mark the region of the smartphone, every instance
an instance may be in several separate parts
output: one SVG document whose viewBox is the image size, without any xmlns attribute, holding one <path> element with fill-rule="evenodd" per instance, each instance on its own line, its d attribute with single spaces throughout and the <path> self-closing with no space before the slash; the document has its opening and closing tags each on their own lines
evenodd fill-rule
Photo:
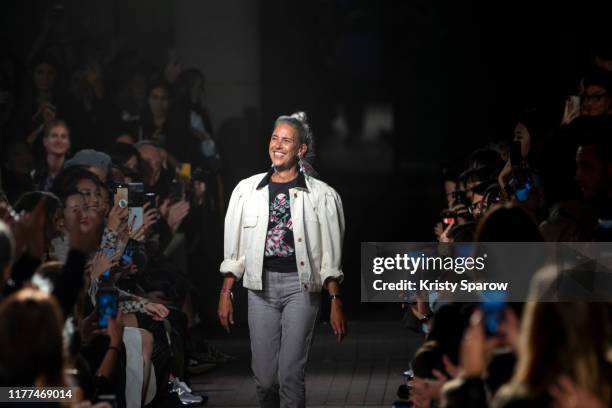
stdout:
<svg viewBox="0 0 612 408">
<path fill-rule="evenodd" d="M 526 202 L 529 198 L 530 193 L 532 190 L 532 186 L 530 181 L 526 180 L 521 184 L 516 186 L 515 191 L 514 191 L 516 199 L 520 202 Z"/>
<path fill-rule="evenodd" d="M 483 298 L 481 303 L 481 307 L 483 312 L 483 321 L 485 333 L 488 337 L 494 337 L 499 335 L 499 326 L 504 317 L 506 305 L 505 298 L 506 300 L 506 295 L 504 291 L 487 291 L 482 294 Z"/>
<path fill-rule="evenodd" d="M 148 209 L 155 208 L 157 207 L 157 202 L 155 193 L 145 193 L 145 200 L 144 198 L 145 203 L 149 203 L 149 205 Z"/>
<path fill-rule="evenodd" d="M 101 328 L 108 328 L 108 317 L 116 318 L 118 310 L 118 296 L 116 291 L 110 289 L 100 288 L 97 295 L 97 302 L 96 306 L 98 310 L 98 326 Z"/>
<path fill-rule="evenodd" d="M 513 141 L 511 144 L 510 149 L 510 162 L 513 168 L 518 167 L 522 167 L 523 159 L 521 151 L 521 143 L 517 141 Z"/>
<path fill-rule="evenodd" d="M 122 184 L 118 184 L 116 187 L 114 197 L 114 201 L 115 205 L 117 205 L 121 208 L 126 208 L 128 205 L 128 190 L 127 186 Z"/>
<path fill-rule="evenodd" d="M 142 227 L 144 223 L 144 211 L 143 207 L 129 207 L 128 221 L 128 225 L 132 229 L 130 230 L 135 231 Z"/>
<path fill-rule="evenodd" d="M 513 192 L 514 195 L 519 202 L 526 202 L 529 198 L 530 194 L 533 189 L 534 185 L 534 180 L 530 172 L 525 169 L 515 169 L 513 172 L 514 176 L 508 184 L 509 189 Z"/>
<path fill-rule="evenodd" d="M 137 230 L 144 224 L 144 211 L 143 206 L 145 201 L 144 188 L 144 183 L 128 183 L 128 224 L 134 232 Z"/>
<path fill-rule="evenodd" d="M 128 207 L 142 207 L 144 204 L 144 183 L 128 183 L 127 187 L 128 191 Z"/>
</svg>

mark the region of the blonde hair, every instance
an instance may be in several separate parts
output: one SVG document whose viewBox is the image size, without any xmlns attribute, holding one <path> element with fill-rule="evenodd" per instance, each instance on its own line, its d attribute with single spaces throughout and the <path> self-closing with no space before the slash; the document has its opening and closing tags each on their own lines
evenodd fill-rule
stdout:
<svg viewBox="0 0 612 408">
<path fill-rule="evenodd" d="M 561 376 L 565 376 L 572 380 L 578 387 L 595 395 L 608 406 L 611 401 L 612 381 L 609 364 L 606 359 L 610 339 L 608 313 L 608 305 L 603 303 L 574 303 L 528 302 L 523 317 L 518 360 L 514 375 L 507 391 L 533 397 L 547 395 L 549 387 L 557 383 Z"/>
</svg>

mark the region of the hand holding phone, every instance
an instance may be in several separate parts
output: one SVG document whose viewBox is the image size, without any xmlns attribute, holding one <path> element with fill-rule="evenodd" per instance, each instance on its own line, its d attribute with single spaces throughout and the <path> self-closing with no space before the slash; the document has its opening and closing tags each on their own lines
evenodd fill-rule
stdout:
<svg viewBox="0 0 612 408">
<path fill-rule="evenodd" d="M 128 226 L 131 231 L 135 231 L 141 228 L 144 222 L 144 211 L 143 207 L 145 203 L 144 187 L 143 183 L 128 183 L 128 206 L 129 210 L 128 221 Z"/>
</svg>

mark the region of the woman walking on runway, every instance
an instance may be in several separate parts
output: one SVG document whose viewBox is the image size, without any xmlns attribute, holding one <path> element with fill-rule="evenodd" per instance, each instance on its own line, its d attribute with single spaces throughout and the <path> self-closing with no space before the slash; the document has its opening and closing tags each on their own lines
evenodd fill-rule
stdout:
<svg viewBox="0 0 612 408">
<path fill-rule="evenodd" d="M 319 308 L 322 288 L 328 289 L 331 305 L 330 323 L 339 342 L 347 333 L 339 287 L 342 280 L 341 257 L 344 228 L 344 218 L 341 200 L 336 191 L 323 182 L 313 177 L 314 171 L 305 158 L 312 156 L 313 137 L 303 111 L 287 116 L 280 116 L 276 121 L 269 145 L 269 155 L 273 165 L 269 171 L 242 180 L 233 191 L 225 218 L 224 259 L 219 270 L 224 276 L 218 308 L 218 314 L 222 325 L 229 333 L 233 320 L 233 301 L 232 286 L 236 280 L 243 279 L 243 286 L 248 289 L 248 317 L 252 356 L 252 366 L 260 407 L 305 407 L 305 370 Z"/>
</svg>

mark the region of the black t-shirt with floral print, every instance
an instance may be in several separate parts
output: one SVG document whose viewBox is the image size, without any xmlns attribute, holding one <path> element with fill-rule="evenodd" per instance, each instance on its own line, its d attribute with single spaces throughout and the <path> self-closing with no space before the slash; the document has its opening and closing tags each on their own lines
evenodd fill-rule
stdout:
<svg viewBox="0 0 612 408">
<path fill-rule="evenodd" d="M 269 190 L 269 221 L 265 247 L 264 260 L 264 269 L 276 272 L 297 272 L 297 267 L 295 253 L 293 230 L 290 207 L 290 198 L 289 189 L 294 188 L 297 184 L 297 178 L 287 183 L 277 183 L 270 181 L 268 186 Z"/>
</svg>

